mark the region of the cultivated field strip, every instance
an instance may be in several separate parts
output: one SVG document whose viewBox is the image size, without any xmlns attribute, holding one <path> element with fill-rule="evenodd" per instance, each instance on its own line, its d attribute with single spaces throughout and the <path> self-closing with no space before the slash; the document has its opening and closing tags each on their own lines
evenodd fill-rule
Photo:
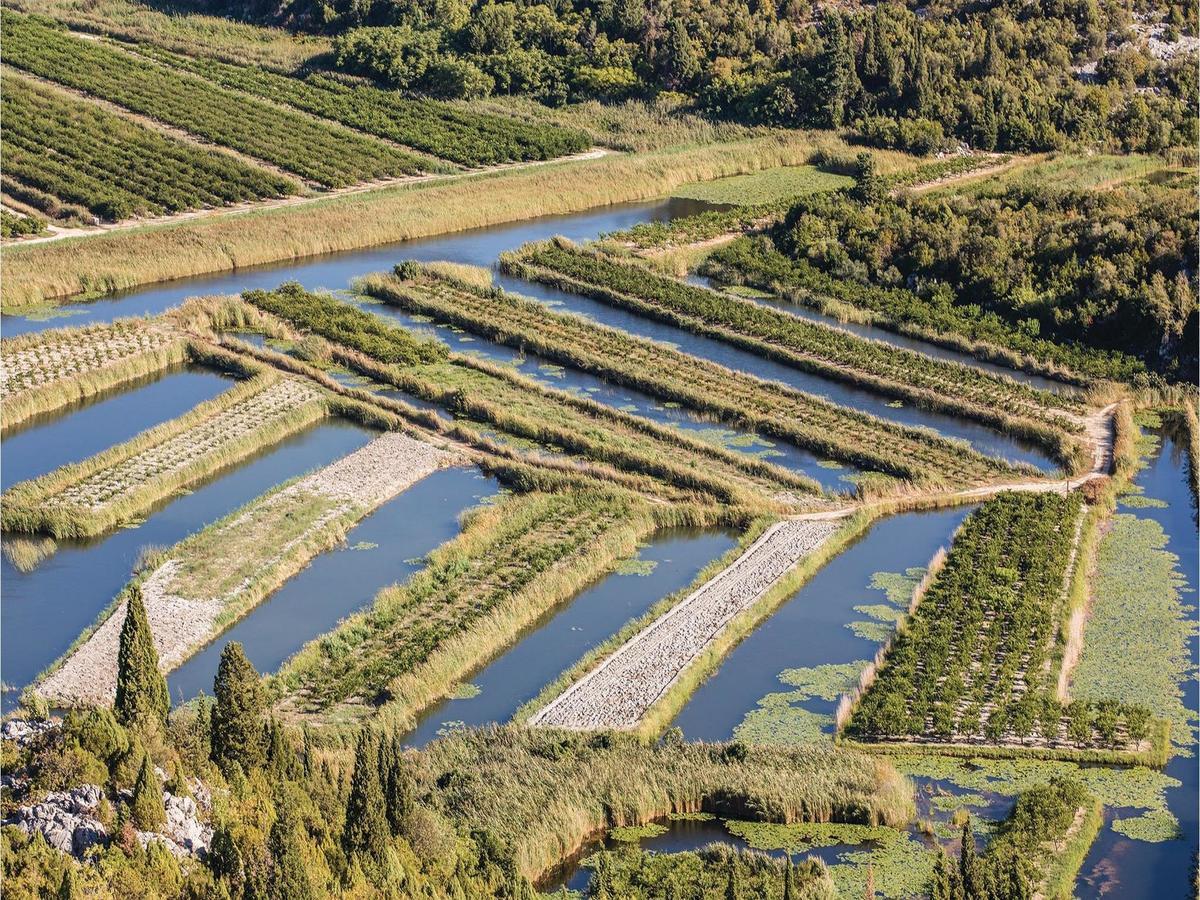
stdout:
<svg viewBox="0 0 1200 900">
<path fill-rule="evenodd" d="M 1057 696 L 1056 650 L 1084 512 L 1080 493 L 1005 493 L 989 501 L 965 521 L 944 564 L 885 654 L 878 672 L 864 681 L 865 689 L 848 719 L 847 733 L 873 740 L 939 743 L 1086 748 L 1139 742 L 1147 736 L 1148 720 L 1145 710 L 1072 704 L 1064 710 Z"/>
<path fill-rule="evenodd" d="M 347 529 L 373 509 L 437 469 L 458 461 L 451 453 L 398 433 L 386 433 L 357 451 L 289 485 L 258 498 L 233 515 L 176 545 L 140 584 L 162 671 L 169 672 L 261 601 L 318 554 L 341 540 Z M 38 693 L 63 705 L 109 704 L 114 696 L 120 630 L 124 621 L 125 599 L 37 686 Z"/>
<path fill-rule="evenodd" d="M 967 416 L 995 426 L 1018 430 L 1014 417 L 1030 420 L 1051 431 L 1078 431 L 1084 404 L 1072 395 L 1039 390 L 977 368 L 876 342 L 711 289 L 690 285 L 558 240 L 528 246 L 504 259 L 509 272 L 586 296 L 778 359 L 803 370 L 871 389 L 881 394 Z"/>
<path fill-rule="evenodd" d="M 1028 470 L 985 456 L 965 445 L 919 429 L 901 427 L 778 384 L 747 375 L 574 315 L 553 312 L 544 305 L 512 294 L 489 294 L 446 279 L 424 276 L 414 282 L 374 275 L 361 281 L 362 290 L 387 302 L 466 328 L 512 347 L 528 349 L 544 357 L 713 415 L 731 425 L 757 430 L 837 460 L 915 481 L 953 485 L 990 482 Z"/>
<path fill-rule="evenodd" d="M 137 51 L 237 90 L 282 103 L 465 166 L 478 166 L 547 159 L 586 151 L 591 143 L 583 133 L 541 123 L 533 124 L 506 117 L 478 113 L 444 101 L 417 99 L 364 84 L 347 84 L 316 73 L 302 79 L 257 68 L 181 55 L 142 45 Z"/>
<path fill-rule="evenodd" d="M 29 482 L 22 483 L 5 492 L 1 520 L 8 531 L 46 531 L 59 538 L 94 535 L 144 514 L 153 504 L 200 479 L 310 425 L 327 414 L 326 400 L 320 389 L 300 380 L 267 374 L 237 386 L 186 414 L 80 463 L 69 465 Z"/>
<path fill-rule="evenodd" d="M 838 522 L 791 520 L 774 524 L 735 561 L 616 650 L 610 657 L 532 717 L 530 725 L 576 729 L 633 729 L 650 708 L 735 617 L 763 597 L 777 581 L 806 556 L 823 544 L 839 527 Z"/>
<path fill-rule="evenodd" d="M 520 494 L 472 512 L 458 537 L 429 554 L 426 567 L 404 584 L 383 589 L 370 608 L 346 619 L 333 631 L 311 642 L 285 665 L 276 678 L 288 713 L 324 716 L 336 709 L 370 712 L 386 702 L 403 718 L 442 696 L 450 681 L 462 678 L 554 605 L 562 602 L 612 567 L 617 559 L 628 556 L 655 527 L 648 505 L 633 495 L 594 491 Z"/>
<path fill-rule="evenodd" d="M 44 19 L 5 11 L 2 17 L 5 40 L 5 62 L 46 79 L 80 90 L 301 176 L 329 188 L 343 187 L 360 182 L 419 173 L 428 165 L 422 159 L 388 144 L 338 125 L 219 86 L 211 82 L 131 54 L 107 44 L 77 38 Z"/>
<path fill-rule="evenodd" d="M 52 410 L 120 384 L 183 362 L 187 354 L 186 339 L 166 328 L 129 318 L 108 324 L 40 332 L 0 341 L 0 403 L 4 428 L 12 427 L 32 415 Z"/>
<path fill-rule="evenodd" d="M 61 214 L 59 201 L 83 207 L 102 219 L 117 221 L 135 215 L 162 215 L 202 207 L 216 207 L 237 202 L 280 197 L 299 192 L 300 183 L 241 161 L 233 156 L 178 139 L 119 116 L 94 103 L 47 85 L 34 82 L 5 69 L 0 107 L 5 124 L 2 143 L 5 162 L 3 181 L 4 191 L 56 218 Z"/>
</svg>

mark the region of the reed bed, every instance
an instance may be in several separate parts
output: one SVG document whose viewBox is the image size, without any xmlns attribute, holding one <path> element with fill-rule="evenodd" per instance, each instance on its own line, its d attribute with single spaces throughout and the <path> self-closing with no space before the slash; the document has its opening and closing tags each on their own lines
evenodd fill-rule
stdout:
<svg viewBox="0 0 1200 900">
<path fill-rule="evenodd" d="M 343 540 L 348 530 L 369 512 L 439 467 L 456 463 L 456 457 L 429 445 L 392 431 L 324 468 L 265 493 L 228 516 L 170 548 L 154 552 L 135 579 L 141 589 L 163 672 L 170 671 L 243 616 L 317 556 Z M 37 682 L 38 693 L 65 705 L 109 703 L 115 690 L 117 651 L 125 599 L 124 592 Z"/>
<path fill-rule="evenodd" d="M 181 364 L 188 359 L 188 346 L 184 337 L 168 328 L 139 319 L 122 319 L 109 324 L 50 330 L 4 339 L 0 344 L 0 427 L 7 430 L 36 415 L 50 412 L 99 393 Z"/>
<path fill-rule="evenodd" d="M 526 246 L 502 257 L 501 264 L 505 272 L 573 292 L 775 359 L 800 370 L 847 383 L 918 406 L 971 419 L 1041 445 L 1067 467 L 1083 465 L 1086 455 L 1071 434 L 1082 431 L 1083 403 L 1074 396 L 1032 388 L 1007 377 L 870 340 L 731 295 L 691 285 L 608 256 L 594 248 L 585 250 L 562 238 Z"/>
<path fill-rule="evenodd" d="M 984 483 L 1020 472 L 1037 473 L 1032 467 L 1019 467 L 979 454 L 966 446 L 919 429 L 905 428 L 774 383 L 758 379 L 576 316 L 553 312 L 541 303 L 498 291 L 477 291 L 462 283 L 420 274 L 412 281 L 390 276 L 368 276 L 358 283 L 362 291 L 383 301 L 455 324 L 512 347 L 531 350 L 547 358 L 712 415 L 731 426 L 764 433 L 836 460 L 928 485 Z"/>
<path fill-rule="evenodd" d="M 12 487 L 4 495 L 0 521 L 6 531 L 45 532 L 57 538 L 93 536 L 138 518 L 167 497 L 313 424 L 328 414 L 327 400 L 315 386 L 266 372 L 231 389 L 187 413 L 79 463 L 66 465 L 44 476 Z"/>
<path fill-rule="evenodd" d="M 499 504 L 480 508 L 467 515 L 461 535 L 431 553 L 425 568 L 404 584 L 384 588 L 369 609 L 347 618 L 333 631 L 309 643 L 282 667 L 272 681 L 283 710 L 293 715 L 325 717 L 367 716 L 379 711 L 387 721 L 406 726 L 423 707 L 444 696 L 457 680 L 485 661 L 550 608 L 566 600 L 633 550 L 657 525 L 648 504 L 628 494 L 570 491 L 555 494 L 535 493 L 510 497 Z"/>
<path fill-rule="evenodd" d="M 606 733 L 588 735 L 550 730 L 507 727 L 458 731 L 432 743 L 414 758 L 419 791 L 429 793 L 447 817 L 466 828 L 487 831 L 512 847 L 519 871 L 534 880 L 577 851 L 588 837 L 605 828 L 639 824 L 674 813 L 708 812 L 727 817 L 772 822 L 842 822 L 903 827 L 913 816 L 912 784 L 884 760 L 853 752 L 812 747 L 790 749 L 695 743 L 641 743 L 630 737 Z"/>
<path fill-rule="evenodd" d="M 365 192 L 318 199 L 308 203 L 220 215 L 69 240 L 6 248 L 0 263 L 4 286 L 2 301 L 5 310 L 78 294 L 98 294 L 163 280 L 381 244 L 618 203 L 660 197 L 681 184 L 807 162 L 816 149 L 816 137 L 795 132 L 694 147 L 676 147 L 638 155 L 615 154 L 393 186 Z"/>
</svg>

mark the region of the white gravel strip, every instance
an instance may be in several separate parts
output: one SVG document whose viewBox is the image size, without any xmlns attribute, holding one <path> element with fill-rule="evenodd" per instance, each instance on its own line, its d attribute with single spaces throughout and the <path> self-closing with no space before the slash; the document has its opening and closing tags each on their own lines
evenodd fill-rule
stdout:
<svg viewBox="0 0 1200 900">
<path fill-rule="evenodd" d="M 753 605 L 785 574 L 828 539 L 840 527 L 837 521 L 789 520 L 772 525 L 736 561 L 621 646 L 608 659 L 533 716 L 530 725 L 576 729 L 632 729 L 736 615 Z"/>
<path fill-rule="evenodd" d="M 388 432 L 351 454 L 310 475 L 268 498 L 222 528 L 234 532 L 248 517 L 287 496 L 302 492 L 321 494 L 339 501 L 339 505 L 315 521 L 302 536 L 276 549 L 257 571 L 269 573 L 277 562 L 336 517 L 357 507 L 364 515 L 438 469 L 459 462 L 453 454 L 403 434 Z M 215 636 L 216 623 L 228 603 L 253 585 L 244 582 L 224 595 L 201 600 L 184 598 L 173 592 L 173 581 L 181 564 L 170 558 L 149 575 L 142 584 L 143 598 L 163 673 L 173 670 Z M 38 694 L 66 706 L 110 704 L 114 700 L 119 639 L 125 616 L 124 601 L 60 666 L 37 686 Z"/>
</svg>

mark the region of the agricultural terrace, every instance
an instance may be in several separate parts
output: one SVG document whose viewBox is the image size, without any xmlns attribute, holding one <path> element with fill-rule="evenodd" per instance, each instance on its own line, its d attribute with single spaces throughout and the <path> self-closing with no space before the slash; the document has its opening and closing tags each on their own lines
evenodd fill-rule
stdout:
<svg viewBox="0 0 1200 900">
<path fill-rule="evenodd" d="M 517 495 L 472 512 L 459 537 L 430 554 L 426 567 L 405 584 L 382 590 L 370 608 L 348 618 L 332 632 L 312 641 L 289 661 L 272 680 L 285 712 L 320 717 L 364 716 L 379 711 L 391 721 L 410 725 L 414 714 L 449 691 L 450 687 L 547 611 L 567 599 L 627 555 L 660 524 L 672 524 L 673 512 L 656 510 L 629 494 L 595 490 Z"/>
<path fill-rule="evenodd" d="M 313 295 L 291 284 L 272 292 L 248 291 L 242 299 L 297 328 L 332 341 L 331 353 L 349 369 L 452 411 L 457 416 L 541 446 L 559 448 L 626 472 L 639 480 L 628 484 L 641 490 L 640 481 L 647 475 L 675 488 L 654 490 L 668 499 L 685 500 L 691 497 L 742 506 L 791 508 L 819 504 L 819 486 L 810 479 L 783 468 L 566 391 L 549 388 L 504 367 L 463 354 L 451 354 L 447 360 L 420 362 L 440 356 L 433 343 L 414 345 L 411 333 L 378 317 L 323 295 Z"/>
<path fill-rule="evenodd" d="M 835 521 L 790 520 L 772 525 L 736 560 L 629 640 L 598 666 L 530 718 L 530 725 L 579 730 L 636 728 L 648 711 L 704 652 L 735 617 L 751 608 L 772 590 L 790 570 L 829 539 L 840 525 Z"/>
<path fill-rule="evenodd" d="M 812 373 L 857 385 L 890 397 L 970 418 L 1040 443 L 1067 465 L 1082 465 L 1088 454 L 1062 432 L 1079 433 L 1083 403 L 1072 395 L 1061 395 L 1038 389 L 969 366 L 867 340 L 841 330 L 805 320 L 776 309 L 643 270 L 560 240 L 525 247 L 502 260 L 506 272 L 587 296 L 710 337 L 714 337 Z"/>
<path fill-rule="evenodd" d="M 95 535 L 137 518 L 170 495 L 309 426 L 330 412 L 324 394 L 310 383 L 268 372 L 234 387 L 183 416 L 156 427 L 84 461 L 62 467 L 42 477 L 16 485 L 4 493 L 1 520 L 6 531 L 46 532 L 57 538 Z"/>
<path fill-rule="evenodd" d="M 461 165 L 471 167 L 547 159 L 587 151 L 591 142 L 582 132 L 473 112 L 461 106 L 428 99 L 413 99 L 364 84 L 349 84 L 315 72 L 302 79 L 259 69 L 177 54 L 140 46 L 138 52 L 232 89 L 290 106 Z"/>
<path fill-rule="evenodd" d="M 864 676 L 865 692 L 857 699 L 844 733 L 866 741 L 898 741 L 926 746 L 975 745 L 1057 751 L 1149 750 L 1161 737 L 1146 708 L 1106 701 L 1061 703 L 1057 693 L 1058 675 L 1055 664 L 1065 610 L 1065 600 L 1084 514 L 1083 497 L 1078 492 L 1062 495 L 1047 493 L 1004 493 L 987 502 L 964 522 L 944 564 L 885 653 L 877 671 Z"/>
<path fill-rule="evenodd" d="M 512 347 L 529 349 L 559 364 L 568 365 L 715 416 L 728 424 L 759 431 L 828 457 L 927 485 L 985 483 L 1026 471 L 925 431 L 897 426 L 775 383 L 763 381 L 574 315 L 553 312 L 544 305 L 512 294 L 486 290 L 405 264 L 404 275 L 414 277 L 370 276 L 359 285 L 364 292 L 394 305 L 465 328 Z"/>
<path fill-rule="evenodd" d="M 318 185 L 334 188 L 377 179 L 414 174 L 429 169 L 425 160 L 412 153 L 337 125 L 221 87 L 212 83 L 99 42 L 77 38 L 47 20 L 6 11 L 2 15 L 6 49 L 5 62 L 24 71 L 83 92 L 290 172 Z"/>
<path fill-rule="evenodd" d="M 6 124 L 1 142 L 6 164 L 0 185 L 5 194 L 55 219 L 99 217 L 110 222 L 136 216 L 159 215 L 294 194 L 301 188 L 296 181 L 246 163 L 232 155 L 204 148 L 118 116 L 96 104 L 5 70 L 0 110 Z"/>
<path fill-rule="evenodd" d="M 0 341 L 0 407 L 4 428 L 8 429 L 39 413 L 49 412 L 119 385 L 184 362 L 189 357 L 185 337 L 171 329 L 136 319 L 123 319 L 110 324 L 44 331 Z"/>
<path fill-rule="evenodd" d="M 389 432 L 333 464 L 253 500 L 243 508 L 159 555 L 126 590 L 137 590 L 143 599 L 162 671 L 169 672 L 239 619 L 313 558 L 342 539 L 350 527 L 375 508 L 440 467 L 456 463 L 455 455 L 400 433 Z M 122 595 L 92 632 L 85 634 L 37 686 L 38 693 L 63 705 L 107 704 L 115 694 L 118 648 L 126 601 Z"/>
</svg>

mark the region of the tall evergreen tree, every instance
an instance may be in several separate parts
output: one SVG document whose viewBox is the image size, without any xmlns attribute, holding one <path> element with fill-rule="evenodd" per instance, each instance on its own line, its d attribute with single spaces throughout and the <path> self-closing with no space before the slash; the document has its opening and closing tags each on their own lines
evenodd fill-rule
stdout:
<svg viewBox="0 0 1200 900">
<path fill-rule="evenodd" d="M 207 859 L 208 866 L 215 878 L 224 882 L 232 897 L 239 897 L 242 893 L 245 882 L 244 864 L 241 853 L 231 832 L 225 825 L 220 824 L 214 830 Z"/>
<path fill-rule="evenodd" d="M 989 19 L 986 30 L 982 64 L 983 75 L 997 77 L 1001 75 L 1003 71 L 1004 58 L 999 43 L 995 21 Z"/>
<path fill-rule="evenodd" d="M 413 807 L 416 789 L 416 783 L 409 770 L 404 754 L 401 738 L 398 734 L 393 737 L 387 752 L 381 752 L 381 778 L 388 821 L 393 835 L 399 834 L 408 815 Z"/>
<path fill-rule="evenodd" d="M 166 819 L 161 786 L 154 771 L 148 754 L 145 754 L 135 784 L 130 804 L 133 824 L 140 830 L 145 831 L 155 830 L 163 825 Z"/>
<path fill-rule="evenodd" d="M 119 640 L 115 702 L 114 712 L 119 722 L 128 727 L 139 728 L 152 727 L 165 722 L 170 706 L 167 683 L 158 666 L 158 658 L 139 585 L 134 585 L 129 591 L 126 600 L 126 613 Z"/>
<path fill-rule="evenodd" d="M 263 703 L 259 675 L 245 655 L 241 643 L 230 642 L 223 648 L 214 685 L 216 701 L 212 714 L 212 758 L 224 771 L 237 763 L 245 772 L 261 767 L 264 761 Z"/>
<path fill-rule="evenodd" d="M 829 125 L 836 128 L 842 126 L 847 118 L 849 104 L 860 89 L 849 41 L 841 16 L 831 12 L 826 18 L 825 31 L 825 47 L 822 60 L 823 76 L 822 82 L 824 111 Z"/>
<path fill-rule="evenodd" d="M 939 848 L 935 862 L 931 890 L 931 900 L 964 900 L 960 873 L 945 850 Z"/>
<path fill-rule="evenodd" d="M 671 90 L 681 90 L 686 88 L 694 81 L 700 70 L 700 62 L 682 19 L 677 17 L 671 20 L 661 54 L 659 73 L 665 87 Z"/>
<path fill-rule="evenodd" d="M 292 803 L 285 790 L 279 790 L 276 797 L 276 818 L 270 830 L 268 841 L 268 850 L 271 859 L 270 900 L 313 900 L 316 894 L 309 879 L 296 830 L 296 818 Z"/>
<path fill-rule="evenodd" d="M 963 893 L 967 900 L 986 900 L 988 895 L 983 880 L 983 870 L 977 855 L 969 815 L 962 828 L 961 839 L 962 848 L 959 861 L 960 874 Z"/>
<path fill-rule="evenodd" d="M 65 868 L 56 894 L 57 900 L 74 900 L 81 895 L 76 887 L 74 867 L 69 861 Z"/>
<path fill-rule="evenodd" d="M 785 870 L 783 892 L 782 900 L 793 900 L 792 878 L 793 866 L 789 855 L 788 861 L 785 866 Z"/>
<path fill-rule="evenodd" d="M 739 892 L 737 882 L 737 868 L 736 859 L 731 859 L 729 868 L 725 894 L 725 900 L 739 900 Z"/>
<path fill-rule="evenodd" d="M 264 740 L 266 748 L 266 765 L 272 777 L 280 781 L 296 780 L 300 777 L 301 767 L 291 741 L 278 721 L 272 716 L 267 725 Z"/>
<path fill-rule="evenodd" d="M 384 798 L 379 776 L 379 750 L 374 736 L 364 728 L 358 741 L 346 812 L 346 820 L 341 844 L 348 855 L 360 854 L 377 863 L 384 862 L 389 840 L 388 822 L 384 809 Z"/>
<path fill-rule="evenodd" d="M 925 114 L 929 104 L 929 66 L 926 55 L 920 20 L 914 20 L 913 31 L 913 53 L 910 74 L 910 95 L 909 102 L 919 114 Z"/>
</svg>

